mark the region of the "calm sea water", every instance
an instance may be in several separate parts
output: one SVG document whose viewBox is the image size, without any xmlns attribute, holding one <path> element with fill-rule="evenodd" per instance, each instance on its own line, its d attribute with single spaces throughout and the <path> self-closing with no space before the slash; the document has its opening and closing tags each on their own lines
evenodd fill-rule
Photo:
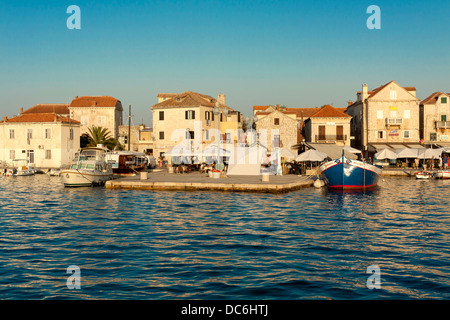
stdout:
<svg viewBox="0 0 450 320">
<path fill-rule="evenodd" d="M 377 189 L 363 193 L 346 193 L 310 188 L 282 195 L 235 193 L 166 192 L 111 190 L 100 188 L 64 189 L 58 177 L 38 175 L 32 177 L 1 177 L 0 182 L 0 299 L 347 299 L 450 299 L 449 201 L 450 181 L 418 181 L 408 178 L 385 178 Z M 66 268 L 71 265 L 79 266 L 81 273 L 81 290 L 68 290 Z M 381 289 L 367 289 L 367 268 L 372 265 L 380 267 Z"/>
</svg>

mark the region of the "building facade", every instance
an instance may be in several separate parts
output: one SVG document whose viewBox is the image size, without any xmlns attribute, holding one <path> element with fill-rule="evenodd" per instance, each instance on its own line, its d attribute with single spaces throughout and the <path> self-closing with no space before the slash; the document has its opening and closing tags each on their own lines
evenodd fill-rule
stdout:
<svg viewBox="0 0 450 320">
<path fill-rule="evenodd" d="M 304 133 L 306 142 L 319 143 L 335 143 L 339 145 L 350 145 L 350 125 L 351 117 L 338 109 L 334 108 L 330 105 L 326 105 L 318 110 L 305 121 L 305 128 Z"/>
<path fill-rule="evenodd" d="M 420 138 L 423 139 L 423 143 L 428 144 L 435 144 L 444 146 L 450 146 L 450 93 L 435 92 L 429 96 L 420 103 Z"/>
<path fill-rule="evenodd" d="M 142 152 L 148 154 L 153 154 L 153 132 L 152 128 L 146 126 L 143 124 L 138 126 L 130 126 L 130 128 L 126 125 L 119 126 L 119 136 L 118 141 L 124 146 L 125 150 L 128 150 L 128 136 L 130 132 L 130 151 Z"/>
<path fill-rule="evenodd" d="M 419 105 L 420 101 L 416 96 L 416 87 L 403 87 L 393 81 L 384 85 L 369 91 L 367 85 L 363 83 L 362 91 L 357 92 L 357 100 L 347 107 L 346 113 L 352 117 L 351 122 L 351 135 L 354 137 L 352 146 L 359 149 L 371 152 L 377 151 L 377 147 L 382 148 L 393 145 L 413 145 L 419 143 L 420 139 L 419 124 Z"/>
<path fill-rule="evenodd" d="M 110 96 L 86 96 L 78 97 L 78 96 L 70 103 L 69 107 L 70 117 L 80 122 L 81 123 L 80 134 L 88 133 L 88 128 L 95 126 L 106 128 L 110 131 L 112 137 L 117 139 L 119 132 L 119 126 L 122 125 L 122 118 L 123 108 L 120 100 L 117 99 Z"/>
<path fill-rule="evenodd" d="M 158 103 L 152 106 L 153 122 L 153 135 L 154 139 L 153 150 L 154 157 L 164 156 L 168 151 L 181 144 L 183 144 L 186 150 L 195 153 L 203 150 L 212 143 L 225 143 L 228 141 L 233 142 L 239 140 L 239 129 L 242 129 L 242 118 L 241 114 L 226 105 L 225 95 L 219 94 L 217 100 L 207 95 L 189 91 L 178 94 L 166 94 L 162 93 L 158 94 Z M 219 105 L 218 113 L 214 114 L 217 101 Z"/>
<path fill-rule="evenodd" d="M 25 160 L 39 168 L 58 168 L 69 164 L 80 147 L 80 124 L 78 121 L 52 113 L 23 113 L 19 115 L 11 118 L 4 117 L 0 124 L 0 159 L 9 166 L 14 166 L 14 160 Z"/>
</svg>

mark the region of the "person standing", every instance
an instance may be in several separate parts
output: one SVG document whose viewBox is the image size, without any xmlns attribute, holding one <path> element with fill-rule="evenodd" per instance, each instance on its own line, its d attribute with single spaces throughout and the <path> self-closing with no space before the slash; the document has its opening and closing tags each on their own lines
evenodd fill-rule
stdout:
<svg viewBox="0 0 450 320">
<path fill-rule="evenodd" d="M 443 161 L 443 166 L 444 170 L 447 170 L 448 166 L 448 160 L 449 160 L 447 155 L 445 155 Z"/>
<path fill-rule="evenodd" d="M 417 168 L 418 170 L 419 166 L 419 162 L 420 162 L 419 158 L 415 158 L 415 168 Z"/>
<path fill-rule="evenodd" d="M 443 168 L 442 164 L 443 166 L 443 161 L 442 156 L 439 156 L 439 160 L 438 158 L 439 164 L 438 165 L 440 169 L 444 169 Z"/>
</svg>

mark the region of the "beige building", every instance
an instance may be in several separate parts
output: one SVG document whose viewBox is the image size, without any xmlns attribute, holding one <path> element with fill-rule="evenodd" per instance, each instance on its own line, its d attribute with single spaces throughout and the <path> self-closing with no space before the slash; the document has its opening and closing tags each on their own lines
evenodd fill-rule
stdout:
<svg viewBox="0 0 450 320">
<path fill-rule="evenodd" d="M 118 139 L 120 143 L 124 146 L 125 150 L 128 150 L 128 135 L 130 131 L 130 151 L 142 152 L 148 154 L 153 154 L 153 132 L 152 128 L 146 126 L 143 124 L 138 126 L 130 126 L 130 128 L 126 125 L 119 126 L 119 135 Z"/>
<path fill-rule="evenodd" d="M 335 143 L 339 145 L 350 145 L 350 126 L 351 116 L 344 113 L 337 108 L 335 108 L 327 104 L 318 110 L 305 121 L 305 141 L 315 143 Z"/>
<path fill-rule="evenodd" d="M 291 150 L 293 146 L 298 144 L 299 123 L 296 118 L 296 113 L 291 111 L 281 111 L 278 105 L 275 109 L 271 106 L 263 111 L 254 112 L 258 119 L 256 122 L 256 131 L 258 135 L 259 143 L 266 147 L 267 147 L 267 152 L 271 153 L 276 148 L 284 148 Z"/>
<path fill-rule="evenodd" d="M 425 99 L 420 104 L 420 126 L 421 138 L 425 144 L 436 144 L 440 146 L 450 146 L 450 93 L 435 92 Z"/>
<path fill-rule="evenodd" d="M 207 95 L 202 94 L 190 91 L 187 91 L 179 94 L 167 93 L 162 93 L 158 94 L 158 103 L 152 107 L 153 121 L 154 153 L 155 158 L 163 155 L 176 146 L 183 144 L 186 150 L 195 153 L 203 150 L 212 143 L 218 143 L 219 139 L 223 143 L 229 141 L 230 143 L 239 140 L 239 131 L 242 127 L 242 117 L 240 113 L 227 106 L 224 94 L 219 94 L 217 100 Z M 217 101 L 219 104 L 219 111 L 216 115 L 214 111 Z"/>
<path fill-rule="evenodd" d="M 108 129 L 113 137 L 117 139 L 119 127 L 122 123 L 122 116 L 123 108 L 121 102 L 117 99 L 110 96 L 88 96 L 78 97 L 78 96 L 69 104 L 70 117 L 80 122 L 81 124 L 81 134 L 88 132 L 88 128 L 92 126 L 100 126 Z"/>
<path fill-rule="evenodd" d="M 80 123 L 70 118 L 61 116 L 55 113 L 47 113 L 25 112 L 9 119 L 6 116 L 0 123 L 0 160 L 7 163 L 8 167 L 14 165 L 13 159 L 17 159 L 21 160 L 25 159 L 39 168 L 57 168 L 69 164 L 80 147 Z"/>
<path fill-rule="evenodd" d="M 351 134 L 354 138 L 352 146 L 359 149 L 374 152 L 385 147 L 389 147 L 393 148 L 398 147 L 413 146 L 418 144 L 420 140 L 419 129 L 419 105 L 420 101 L 416 96 L 416 87 L 403 87 L 393 81 L 372 90 L 368 90 L 368 86 L 364 83 L 361 91 L 357 92 L 357 100 L 348 107 L 346 113 L 352 117 L 351 122 Z"/>
</svg>

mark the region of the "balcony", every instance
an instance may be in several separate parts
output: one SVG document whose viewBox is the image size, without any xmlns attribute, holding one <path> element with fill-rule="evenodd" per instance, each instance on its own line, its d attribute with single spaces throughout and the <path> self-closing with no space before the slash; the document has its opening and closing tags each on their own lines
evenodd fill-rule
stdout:
<svg viewBox="0 0 450 320">
<path fill-rule="evenodd" d="M 386 126 L 395 125 L 402 125 L 403 123 L 403 119 L 401 118 L 387 118 L 385 119 L 386 123 Z"/>
<path fill-rule="evenodd" d="M 347 139 L 347 135 L 343 135 L 315 135 L 315 142 L 337 141 L 346 141 Z"/>
<path fill-rule="evenodd" d="M 435 122 L 436 128 L 446 129 L 450 128 L 450 121 L 437 121 Z"/>
</svg>

